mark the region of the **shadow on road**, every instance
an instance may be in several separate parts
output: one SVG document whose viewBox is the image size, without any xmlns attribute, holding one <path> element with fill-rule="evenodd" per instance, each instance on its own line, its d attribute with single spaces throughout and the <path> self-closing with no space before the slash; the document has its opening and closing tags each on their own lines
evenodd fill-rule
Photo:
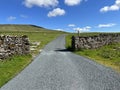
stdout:
<svg viewBox="0 0 120 90">
<path fill-rule="evenodd" d="M 70 52 L 70 51 L 66 49 L 62 49 L 58 48 L 54 51 L 59 52 Z"/>
</svg>

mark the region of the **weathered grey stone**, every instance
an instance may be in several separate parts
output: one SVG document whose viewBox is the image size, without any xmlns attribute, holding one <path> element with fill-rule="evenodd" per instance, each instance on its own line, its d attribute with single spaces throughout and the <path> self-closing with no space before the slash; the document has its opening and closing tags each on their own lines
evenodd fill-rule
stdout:
<svg viewBox="0 0 120 90">
<path fill-rule="evenodd" d="M 4 59 L 16 54 L 21 54 L 19 55 L 25 54 L 29 54 L 30 52 L 30 47 L 29 40 L 28 36 L 24 35 L 25 36 L 10 36 L 6 35 L 5 37 L 5 35 L 1 35 L 0 38 L 0 59 Z"/>
<path fill-rule="evenodd" d="M 95 49 L 105 45 L 108 45 L 112 43 L 116 43 L 120 42 L 120 34 L 99 34 L 98 36 L 94 36 L 84 37 L 77 37 L 73 36 L 72 38 L 72 42 L 71 45 L 72 43 L 72 48 L 76 50 L 85 48 L 86 49 Z"/>
</svg>

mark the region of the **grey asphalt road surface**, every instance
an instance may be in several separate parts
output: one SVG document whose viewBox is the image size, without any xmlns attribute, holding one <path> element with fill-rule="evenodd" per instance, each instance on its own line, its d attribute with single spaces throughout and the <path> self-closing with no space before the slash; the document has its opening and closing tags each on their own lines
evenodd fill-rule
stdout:
<svg viewBox="0 0 120 90">
<path fill-rule="evenodd" d="M 0 90 L 120 90 L 120 75 L 116 73 L 112 70 L 88 59 L 81 56 L 76 55 L 70 52 L 66 51 L 64 46 L 65 44 L 65 35 L 62 35 L 47 45 L 46 46 L 43 50 L 28 67 L 27 67 L 18 75 L 2 87 Z"/>
</svg>

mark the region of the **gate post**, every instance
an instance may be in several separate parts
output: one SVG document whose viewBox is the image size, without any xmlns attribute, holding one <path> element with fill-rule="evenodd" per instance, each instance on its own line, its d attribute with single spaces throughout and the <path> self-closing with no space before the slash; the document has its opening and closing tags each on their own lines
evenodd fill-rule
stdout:
<svg viewBox="0 0 120 90">
<path fill-rule="evenodd" d="M 72 39 L 71 44 L 73 50 L 75 50 L 75 36 L 71 36 L 73 37 L 70 39 Z"/>
</svg>

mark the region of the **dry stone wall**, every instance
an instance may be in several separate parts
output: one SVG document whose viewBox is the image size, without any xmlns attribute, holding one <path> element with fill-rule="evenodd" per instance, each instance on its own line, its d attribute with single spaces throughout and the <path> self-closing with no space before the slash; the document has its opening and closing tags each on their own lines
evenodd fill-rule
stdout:
<svg viewBox="0 0 120 90">
<path fill-rule="evenodd" d="M 18 55 L 29 54 L 30 52 L 30 45 L 28 36 L 24 35 L 25 36 L 15 36 L 1 35 L 0 38 L 0 59 L 4 59 L 9 57 L 13 55 Z"/>
<path fill-rule="evenodd" d="M 106 45 L 113 43 L 117 43 L 120 42 L 120 34 L 114 34 L 116 33 L 112 34 L 100 34 L 97 36 L 82 37 L 77 37 L 73 36 L 72 39 L 72 48 L 76 50 L 81 49 L 95 49 L 100 47 Z"/>
</svg>

